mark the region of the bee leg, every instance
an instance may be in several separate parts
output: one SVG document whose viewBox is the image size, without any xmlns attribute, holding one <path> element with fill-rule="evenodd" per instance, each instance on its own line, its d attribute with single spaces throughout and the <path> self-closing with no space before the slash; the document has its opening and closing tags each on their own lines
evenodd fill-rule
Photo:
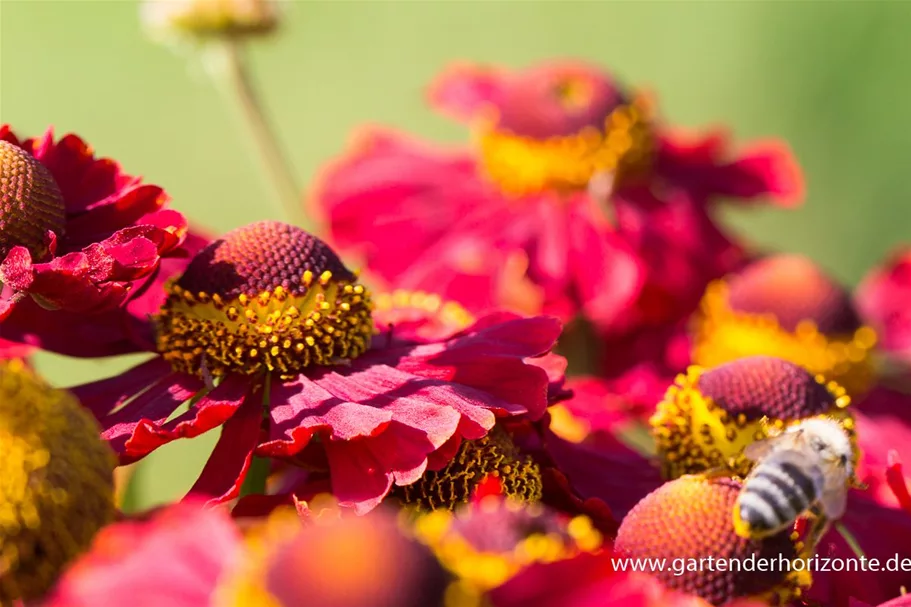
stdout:
<svg viewBox="0 0 911 607">
<path fill-rule="evenodd" d="M 816 551 L 818 545 L 822 538 L 827 532 L 831 526 L 832 522 L 828 517 L 820 513 L 812 511 L 812 518 L 810 522 L 810 527 L 804 540 L 804 552 L 807 557 L 812 556 Z"/>
</svg>

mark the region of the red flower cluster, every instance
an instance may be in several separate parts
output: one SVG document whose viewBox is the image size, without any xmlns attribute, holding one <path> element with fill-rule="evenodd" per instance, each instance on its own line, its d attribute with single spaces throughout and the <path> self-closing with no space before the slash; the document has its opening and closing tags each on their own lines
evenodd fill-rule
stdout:
<svg viewBox="0 0 911 607">
<path fill-rule="evenodd" d="M 802 176 L 785 144 L 766 142 L 735 151 L 725 134 L 684 135 L 660 121 L 652 98 L 626 88 L 596 65 L 554 60 L 519 70 L 466 64 L 447 69 L 429 88 L 431 105 L 471 127 L 472 145 L 447 151 L 386 130 L 372 130 L 323 173 L 307 204 L 328 221 L 326 238 L 280 221 L 259 221 L 211 238 L 190 231 L 161 188 L 143 183 L 72 135 L 24 140 L 0 128 L 0 372 L 0 386 L 10 398 L 0 410 L 0 443 L 13 445 L 0 484 L 0 599 L 47 607 L 104 605 L 393 607 L 808 604 L 830 606 L 901 604 L 911 571 L 884 567 L 894 556 L 911 563 L 911 495 L 900 463 L 910 456 L 911 258 L 898 254 L 852 293 L 803 256 L 772 254 L 757 258 L 714 217 L 721 199 L 794 207 L 802 196 Z M 215 430 L 221 436 L 187 498 L 154 512 L 123 514 L 111 524 L 113 478 L 103 463 L 133 464 L 168 443 Z M 36 381 L 23 362 L 36 348 L 84 358 L 144 351 L 149 359 L 122 373 L 59 393 Z M 840 572 L 795 568 L 816 556 L 845 563 L 863 556 L 884 566 Z M 705 562 L 757 559 L 789 563 L 785 570 L 705 569 Z M 841 457 L 830 456 L 826 437 L 805 438 L 820 418 L 843 435 Z M 760 534 L 740 517 L 747 500 L 770 527 Z M 68 428 L 79 428 L 79 448 L 57 446 Z M 68 499 L 78 481 L 91 488 L 84 503 Z M 353 272 L 345 255 L 360 256 L 367 271 Z M 844 515 L 826 506 L 847 496 Z M 81 515 L 80 534 L 64 531 Z"/>
</svg>

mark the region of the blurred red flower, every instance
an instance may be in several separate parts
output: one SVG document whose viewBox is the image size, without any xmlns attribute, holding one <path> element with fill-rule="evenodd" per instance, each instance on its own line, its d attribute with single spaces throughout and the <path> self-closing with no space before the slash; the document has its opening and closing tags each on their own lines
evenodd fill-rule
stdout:
<svg viewBox="0 0 911 607">
<path fill-rule="evenodd" d="M 333 240 L 343 248 L 361 253 L 378 276 L 408 287 L 437 291 L 480 310 L 491 304 L 532 306 L 567 319 L 580 312 L 603 328 L 614 330 L 679 315 L 678 309 L 695 306 L 705 282 L 734 267 L 743 253 L 713 223 L 705 209 L 710 197 L 727 196 L 751 200 L 767 194 L 783 205 L 793 204 L 803 194 L 800 173 L 784 144 L 761 144 L 733 159 L 725 136 L 715 133 L 705 138 L 677 135 L 655 126 L 649 100 L 622 92 L 611 76 L 595 66 L 575 61 L 553 61 L 518 70 L 466 64 L 444 71 L 430 89 L 430 100 L 435 108 L 475 127 L 476 147 L 470 150 L 442 151 L 387 131 L 374 130 L 359 138 L 348 153 L 325 173 L 312 201 L 328 216 Z"/>
<path fill-rule="evenodd" d="M 869 487 L 863 494 L 883 506 L 896 507 L 900 505 L 887 479 L 886 472 L 890 465 L 889 453 L 894 451 L 902 461 L 911 461 L 911 396 L 883 386 L 877 386 L 868 394 L 857 402 L 854 408 L 856 423 L 858 442 L 862 454 L 857 471 L 858 479 Z"/>
<path fill-rule="evenodd" d="M 709 603 L 694 595 L 667 589 L 653 577 L 646 573 L 621 571 L 615 565 L 615 557 L 610 551 L 595 554 L 582 554 L 572 559 L 545 564 L 533 564 L 504 584 L 490 592 L 489 597 L 493 607 L 608 607 L 612 606 L 663 607 L 709 607 Z M 768 603 L 758 601 L 736 600 L 728 603 L 728 607 L 760 607 Z"/>
<path fill-rule="evenodd" d="M 41 607 L 121 607 L 126 604 L 138 607 L 197 607 L 211 604 L 217 586 L 225 573 L 237 567 L 244 555 L 241 534 L 224 511 L 203 509 L 200 503 L 188 502 L 170 506 L 153 514 L 146 520 L 127 520 L 110 525 L 97 535 L 90 550 L 66 572 Z"/>
<path fill-rule="evenodd" d="M 869 272 L 856 290 L 855 296 L 861 315 L 876 330 L 882 348 L 905 362 L 911 364 L 911 248 L 906 247 L 897 251 L 881 266 Z"/>
<path fill-rule="evenodd" d="M 875 570 L 868 564 L 862 568 L 860 564 L 859 555 L 849 544 L 838 528 L 833 528 L 822 538 L 817 549 L 818 556 L 845 564 L 844 571 L 837 571 L 831 566 L 827 570 L 813 573 L 813 584 L 806 595 L 808 600 L 832 607 L 848 607 L 852 597 L 875 605 L 899 596 L 904 588 L 911 586 L 911 572 L 896 568 L 897 562 L 909 558 L 908 547 L 911 543 L 911 511 L 884 506 L 861 491 L 852 490 L 845 515 L 839 522 L 856 541 L 866 560 L 877 559 L 879 570 Z M 890 559 L 895 563 L 889 566 Z"/>
<path fill-rule="evenodd" d="M 347 516 L 334 505 L 321 498 L 311 505 L 302 504 L 296 513 L 292 508 L 279 509 L 264 522 L 251 524 L 247 536 L 247 553 L 245 562 L 221 583 L 216 604 L 220 607 L 363 607 L 443 607 L 443 593 L 450 578 L 429 549 L 416 540 L 393 509 L 378 508 L 365 516 Z"/>
<path fill-rule="evenodd" d="M 582 443 L 575 443 L 564 440 L 549 430 L 544 433 L 543 448 L 546 459 L 567 480 L 569 489 L 582 501 L 596 500 L 606 503 L 615 519 L 620 521 L 633 506 L 646 495 L 661 485 L 663 480 L 657 465 L 622 442 L 612 434 L 599 433 L 595 440 Z"/>
<path fill-rule="evenodd" d="M 98 356 L 137 351 L 137 347 L 124 337 L 122 325 L 129 321 L 118 308 L 138 299 L 144 293 L 163 259 L 185 257 L 194 243 L 188 241 L 188 227 L 184 216 L 166 207 L 169 198 L 160 187 L 142 183 L 141 179 L 124 173 L 118 163 L 108 158 L 96 158 L 91 147 L 73 133 L 55 141 L 50 128 L 42 137 L 20 140 L 7 125 L 0 125 L 0 168 L 4 180 L 0 193 L 0 276 L 4 285 L 0 300 L 3 338 L 71 355 Z"/>
<path fill-rule="evenodd" d="M 512 314 L 493 314 L 461 329 L 422 338 L 420 325 L 374 326 L 369 293 L 326 245 L 300 229 L 276 222 L 260 222 L 231 232 L 200 251 L 174 285 L 156 321 L 159 356 L 118 376 L 77 387 L 73 390 L 100 421 L 106 437 L 125 463 L 136 461 L 169 441 L 196 436 L 223 424 L 222 436 L 192 492 L 207 494 L 217 503 L 236 497 L 254 454 L 278 458 L 302 458 L 329 471 L 333 493 L 343 505 L 366 511 L 377 505 L 392 488 L 416 483 L 426 471 L 442 469 L 458 452 L 463 442 L 485 438 L 499 417 L 525 416 L 533 420 L 542 417 L 551 399 L 562 397 L 562 372 L 547 354 L 562 330 L 554 318 L 520 318 Z M 190 409 L 174 417 L 175 410 L 190 399 Z"/>
</svg>

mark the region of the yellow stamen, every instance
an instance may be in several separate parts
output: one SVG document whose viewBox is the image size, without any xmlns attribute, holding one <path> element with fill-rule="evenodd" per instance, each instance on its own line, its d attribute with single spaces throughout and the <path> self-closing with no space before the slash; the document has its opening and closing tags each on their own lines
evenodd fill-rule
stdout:
<svg viewBox="0 0 911 607">
<path fill-rule="evenodd" d="M 694 334 L 693 361 L 700 366 L 711 367 L 746 356 L 762 354 L 784 359 L 799 365 L 814 374 L 820 374 L 844 387 L 849 394 L 856 397 L 866 392 L 874 378 L 872 356 L 877 340 L 875 332 L 870 327 L 860 327 L 851 335 L 824 335 L 811 320 L 802 321 L 793 332 L 784 330 L 773 315 L 748 314 L 732 310 L 728 303 L 728 285 L 723 281 L 717 281 L 708 286 L 703 299 Z"/>
<path fill-rule="evenodd" d="M 452 461 L 440 470 L 427 472 L 414 484 L 396 488 L 395 492 L 404 502 L 420 508 L 432 510 L 444 508 L 451 509 L 470 500 L 479 484 L 489 476 L 499 479 L 504 495 L 517 500 L 532 503 L 541 499 L 543 486 L 538 466 L 528 457 L 522 456 L 506 431 L 495 426 L 486 437 L 473 441 L 465 441 Z"/>
<path fill-rule="evenodd" d="M 644 170 L 650 162 L 654 144 L 651 121 L 652 106 L 644 96 L 638 96 L 631 104 L 618 106 L 606 119 L 603 131 L 590 127 L 574 135 L 557 137 L 541 141 L 496 130 L 495 125 L 486 125 L 482 127 L 478 143 L 487 175 L 507 194 L 520 196 L 551 189 L 562 190 L 585 189 L 593 176 L 603 173 L 615 174 L 615 179 Z"/>
<path fill-rule="evenodd" d="M 228 302 L 208 295 L 209 303 L 204 303 L 176 284 L 170 285 L 170 295 L 162 312 L 157 318 L 159 350 L 177 371 L 200 375 L 203 361 L 212 377 L 230 373 L 253 374 L 266 370 L 290 375 L 310 365 L 326 365 L 337 359 L 353 359 L 368 349 L 373 332 L 370 295 L 361 295 L 356 303 L 349 284 L 331 281 L 331 273 L 323 272 L 330 278 L 313 285 L 300 295 L 292 295 L 280 285 L 253 298 L 243 294 Z"/>
<path fill-rule="evenodd" d="M 99 437 L 100 429 L 92 416 L 68 393 L 54 390 L 31 372 L 22 361 L 15 360 L 0 365 L 0 509 L 0 605 L 8 605 L 19 599 L 30 601 L 40 598 L 51 586 L 68 563 L 89 546 L 96 532 L 114 517 L 114 483 L 113 472 L 116 462 L 113 452 Z"/>
</svg>

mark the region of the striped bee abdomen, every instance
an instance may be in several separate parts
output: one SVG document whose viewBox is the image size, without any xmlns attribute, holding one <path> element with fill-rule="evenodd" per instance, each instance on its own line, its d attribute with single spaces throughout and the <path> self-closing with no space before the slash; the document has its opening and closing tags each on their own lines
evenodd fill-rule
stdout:
<svg viewBox="0 0 911 607">
<path fill-rule="evenodd" d="M 813 505 L 822 493 L 824 480 L 822 471 L 808 460 L 804 453 L 788 450 L 773 453 L 758 463 L 745 482 L 738 499 L 737 506 L 739 518 L 749 529 L 751 535 L 764 535 L 779 531 L 793 524 L 797 518 Z"/>
</svg>

